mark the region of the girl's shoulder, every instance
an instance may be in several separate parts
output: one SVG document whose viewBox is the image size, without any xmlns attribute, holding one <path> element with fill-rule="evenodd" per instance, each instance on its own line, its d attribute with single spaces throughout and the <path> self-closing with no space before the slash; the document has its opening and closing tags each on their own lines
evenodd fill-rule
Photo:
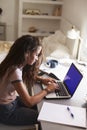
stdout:
<svg viewBox="0 0 87 130">
<path fill-rule="evenodd" d="M 16 80 L 22 80 L 22 70 L 20 68 L 16 68 L 11 75 L 10 79 L 11 81 Z"/>
</svg>

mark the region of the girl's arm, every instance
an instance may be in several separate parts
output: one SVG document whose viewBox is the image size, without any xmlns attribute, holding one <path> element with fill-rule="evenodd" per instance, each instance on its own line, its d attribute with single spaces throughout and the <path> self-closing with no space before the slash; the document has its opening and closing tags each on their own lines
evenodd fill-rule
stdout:
<svg viewBox="0 0 87 130">
<path fill-rule="evenodd" d="M 53 84 L 48 85 L 47 89 L 41 91 L 41 92 L 34 96 L 30 96 L 24 83 L 21 81 L 22 82 L 13 83 L 14 86 L 17 92 L 26 106 L 30 107 L 38 103 L 49 93 L 55 91 L 56 88 L 57 90 L 57 86 L 58 87 L 56 83 L 51 83 Z"/>
<path fill-rule="evenodd" d="M 46 78 L 45 78 L 41 76 L 37 76 L 36 79 L 38 81 L 39 81 L 44 84 L 49 85 L 49 83 L 53 83 L 57 81 L 56 80 L 50 77 Z"/>
</svg>

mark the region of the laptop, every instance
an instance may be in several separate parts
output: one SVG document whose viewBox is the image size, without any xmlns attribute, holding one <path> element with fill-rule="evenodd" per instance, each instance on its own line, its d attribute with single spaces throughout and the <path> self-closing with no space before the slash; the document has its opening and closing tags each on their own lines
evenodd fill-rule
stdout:
<svg viewBox="0 0 87 130">
<path fill-rule="evenodd" d="M 59 79 L 53 74 L 49 75 L 45 73 L 44 75 L 43 73 L 43 77 L 54 77 L 52 78 L 56 79 L 57 82 L 59 86 L 59 90 L 55 90 L 55 92 L 53 92 L 45 96 L 47 97 L 44 98 L 49 99 L 58 99 L 71 98 L 74 94 L 79 84 L 83 77 L 83 75 L 81 73 L 73 63 L 70 65 L 70 66 L 68 71 L 65 76 L 63 81 L 62 81 Z M 41 86 L 42 89 L 45 89 L 47 86 L 43 84 Z"/>
</svg>

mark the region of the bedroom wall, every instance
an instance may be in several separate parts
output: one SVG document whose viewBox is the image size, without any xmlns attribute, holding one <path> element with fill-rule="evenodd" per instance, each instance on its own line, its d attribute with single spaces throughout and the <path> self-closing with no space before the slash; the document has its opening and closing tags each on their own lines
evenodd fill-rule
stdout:
<svg viewBox="0 0 87 130">
<path fill-rule="evenodd" d="M 87 61 L 87 57 L 86 59 L 87 55 L 87 0 L 63 0 L 64 2 L 63 9 L 62 13 L 64 14 L 62 14 L 64 18 L 68 20 L 70 22 L 74 24 L 81 32 L 81 36 L 83 39 L 81 53 L 81 59 L 85 61 Z"/>
<path fill-rule="evenodd" d="M 18 0 L 0 0 L 0 8 L 4 9 L 3 10 L 2 16 L 0 18 L 0 22 L 5 22 L 6 24 L 6 40 L 12 40 L 13 41 L 17 36 L 17 30 L 18 32 L 17 28 L 17 24 L 18 20 L 17 22 L 18 7 Z"/>
</svg>

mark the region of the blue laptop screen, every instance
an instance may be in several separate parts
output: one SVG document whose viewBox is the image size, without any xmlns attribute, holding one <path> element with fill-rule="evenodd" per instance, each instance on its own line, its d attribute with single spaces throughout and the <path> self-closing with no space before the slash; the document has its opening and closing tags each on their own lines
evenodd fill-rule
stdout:
<svg viewBox="0 0 87 130">
<path fill-rule="evenodd" d="M 67 89 L 71 96 L 72 96 L 77 88 L 77 87 L 79 84 L 83 76 L 82 75 L 80 72 L 73 63 L 72 63 L 64 79 L 64 83 L 67 88 Z"/>
</svg>

